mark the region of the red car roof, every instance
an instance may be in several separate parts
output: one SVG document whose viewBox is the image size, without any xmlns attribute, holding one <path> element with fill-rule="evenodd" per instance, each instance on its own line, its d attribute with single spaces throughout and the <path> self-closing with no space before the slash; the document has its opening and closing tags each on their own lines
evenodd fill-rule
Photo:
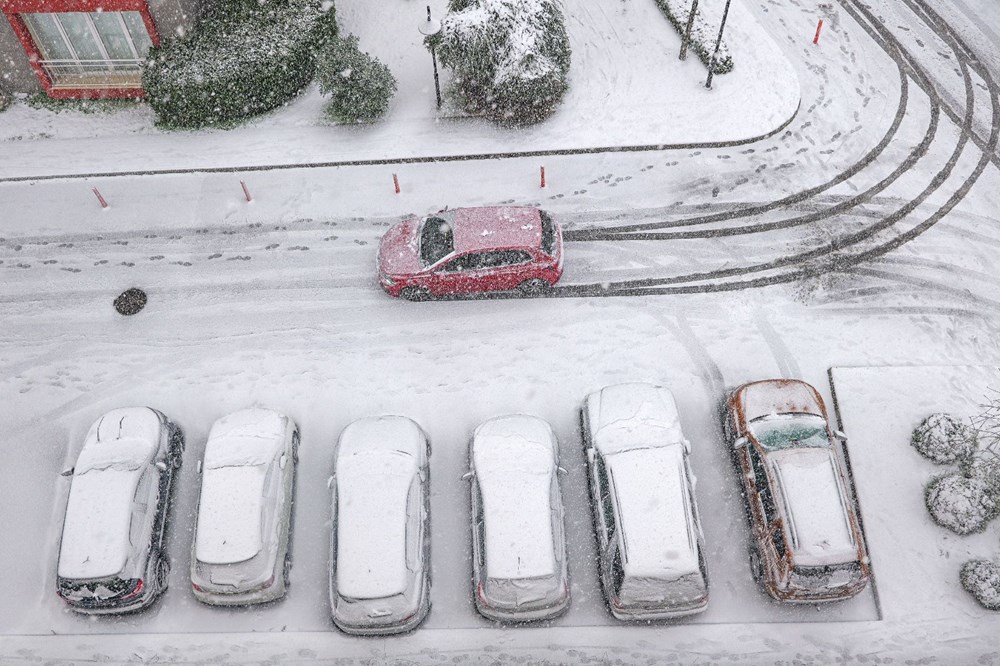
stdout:
<svg viewBox="0 0 1000 666">
<path fill-rule="evenodd" d="M 460 254 L 471 251 L 521 247 L 540 247 L 542 233 L 539 209 L 527 207 L 483 207 L 454 209 L 455 216 L 452 223 L 455 251 Z"/>
</svg>

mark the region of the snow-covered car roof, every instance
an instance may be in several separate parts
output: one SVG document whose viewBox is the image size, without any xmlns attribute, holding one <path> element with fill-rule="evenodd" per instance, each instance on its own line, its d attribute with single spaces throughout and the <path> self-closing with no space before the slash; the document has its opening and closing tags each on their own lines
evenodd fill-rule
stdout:
<svg viewBox="0 0 1000 666">
<path fill-rule="evenodd" d="M 83 447 L 75 465 L 65 517 L 58 569 L 58 576 L 81 579 L 98 578 L 121 573 L 130 551 L 129 534 L 134 494 L 144 467 L 151 462 L 158 449 L 161 425 L 160 416 L 149 407 L 114 409 L 96 420 L 89 430 Z"/>
<path fill-rule="evenodd" d="M 747 384 L 740 388 L 742 406 L 744 417 L 747 422 L 763 416 L 779 414 L 802 413 L 823 416 L 823 410 L 814 389 L 807 383 L 797 380 L 765 380 Z"/>
<path fill-rule="evenodd" d="M 540 214 L 538 208 L 526 207 L 498 206 L 496 207 L 460 208 L 453 211 L 452 225 L 455 251 L 459 253 L 513 247 L 537 247 L 541 245 L 542 232 Z"/>
<path fill-rule="evenodd" d="M 65 578 L 86 579 L 105 577 L 121 573 L 130 552 L 129 534 L 133 500 L 142 470 L 120 470 L 110 469 L 91 471 L 73 478 L 66 512 L 58 566 L 58 575 Z"/>
<path fill-rule="evenodd" d="M 264 485 L 269 465 L 285 449 L 288 417 L 268 409 L 252 408 L 235 412 L 218 419 L 211 429 L 205 451 L 196 535 L 195 556 L 199 561 L 209 564 L 231 564 L 248 560 L 256 555 L 263 548 L 262 517 L 264 506 Z"/>
<path fill-rule="evenodd" d="M 626 383 L 606 387 L 588 396 L 587 405 L 591 422 L 591 438 L 594 446 L 604 455 L 635 448 L 670 445 L 683 442 L 684 438 L 675 402 L 671 393 L 665 388 L 646 383 Z"/>
<path fill-rule="evenodd" d="M 205 450 L 203 468 L 208 469 L 236 465 L 260 465 L 271 461 L 284 444 L 288 418 L 279 413 L 268 409 L 252 408 L 235 412 L 222 417 L 215 422 L 211 428 Z"/>
<path fill-rule="evenodd" d="M 683 459 L 684 447 L 668 446 L 624 451 L 606 458 L 609 476 L 616 499 L 619 538 L 623 549 L 623 566 L 626 576 L 670 580 L 698 571 L 697 536 L 693 529 L 693 519 Z"/>
<path fill-rule="evenodd" d="M 475 430 L 472 448 L 473 464 L 484 507 L 486 564 L 487 576 L 493 578 L 520 579 L 553 575 L 555 571 L 555 547 L 552 527 L 551 484 L 556 465 L 555 438 L 548 424 L 540 419 L 522 414 L 490 419 Z"/>
<path fill-rule="evenodd" d="M 833 451 L 825 449 L 790 449 L 769 454 L 767 458 L 774 470 L 781 495 L 797 564 L 808 566 L 844 563 L 856 560 L 857 550 L 845 505 L 844 489 L 836 471 Z"/>
<path fill-rule="evenodd" d="M 407 515 L 408 493 L 420 466 L 422 448 L 427 444 L 422 432 L 414 422 L 404 417 L 390 416 L 363 419 L 350 424 L 341 435 L 335 467 L 337 502 L 336 530 L 337 538 L 336 579 L 338 595 L 358 599 L 382 598 L 405 592 L 411 575 L 406 562 Z"/>
</svg>

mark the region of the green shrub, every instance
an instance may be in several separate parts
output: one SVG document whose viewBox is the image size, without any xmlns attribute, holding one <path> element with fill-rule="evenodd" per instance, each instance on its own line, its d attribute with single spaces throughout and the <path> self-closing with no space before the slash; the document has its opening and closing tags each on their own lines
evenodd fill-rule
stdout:
<svg viewBox="0 0 1000 666">
<path fill-rule="evenodd" d="M 370 55 L 358 50 L 358 37 L 351 35 L 345 38 L 331 40 L 318 51 L 316 57 L 316 76 L 322 93 L 332 96 L 325 113 L 334 120 L 345 122 L 355 122 L 372 121 L 384 115 L 397 88 L 397 83 L 388 67 Z"/>
<path fill-rule="evenodd" d="M 163 126 L 192 128 L 210 125 L 230 125 L 283 105 L 311 81 L 314 73 L 314 52 L 337 34 L 332 2 L 315 0 L 226 0 L 216 4 L 188 38 L 171 40 L 150 50 L 143 74 L 143 84 L 148 102 Z"/>
<path fill-rule="evenodd" d="M 428 43 L 434 45 L 443 65 L 455 73 L 454 91 L 462 100 L 466 109 L 505 125 L 522 125 L 538 122 L 553 112 L 567 89 L 571 52 L 563 14 L 556 0 L 452 0 L 449 13 L 442 22 L 442 31 Z"/>
<path fill-rule="evenodd" d="M 963 587 L 976 598 L 979 603 L 987 610 L 1000 611 L 1000 560 L 971 560 L 964 564 L 960 573 L 960 580 Z"/>
<path fill-rule="evenodd" d="M 921 455 L 938 464 L 948 464 L 969 459 L 977 449 L 977 438 L 975 430 L 957 417 L 944 413 L 934 413 L 923 420 L 911 435 L 911 443 Z"/>
</svg>

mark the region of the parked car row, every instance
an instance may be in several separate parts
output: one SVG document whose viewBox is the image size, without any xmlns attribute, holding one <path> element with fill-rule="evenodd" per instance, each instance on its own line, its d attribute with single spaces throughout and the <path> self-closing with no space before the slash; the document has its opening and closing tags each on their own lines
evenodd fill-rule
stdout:
<svg viewBox="0 0 1000 666">
<path fill-rule="evenodd" d="M 674 398 L 668 389 L 650 384 L 613 384 L 588 396 L 580 413 L 598 551 L 599 576 L 611 614 L 622 621 L 674 618 L 705 610 L 709 599 L 703 535 L 688 458 L 691 444 L 684 436 Z M 805 382 L 769 380 L 739 386 L 725 401 L 724 430 L 742 481 L 751 533 L 750 568 L 767 593 L 779 601 L 816 602 L 850 597 L 864 589 L 869 576 L 868 559 L 847 471 L 819 393 Z M 336 448 L 332 483 L 329 593 L 334 624 L 347 633 L 370 635 L 398 633 L 419 626 L 430 607 L 429 442 L 420 426 L 403 416 L 374 416 L 355 421 L 342 431 Z M 148 407 L 109 411 L 91 427 L 74 469 L 59 552 L 57 592 L 73 609 L 87 613 L 121 613 L 146 607 L 166 588 L 169 562 L 164 549 L 172 494 L 184 447 L 182 431 L 161 413 Z M 536 417 L 517 414 L 487 420 L 474 431 L 469 452 L 474 601 L 480 614 L 497 621 L 532 621 L 557 617 L 570 603 L 558 445 L 550 425 Z M 246 409 L 221 418 L 212 426 L 198 470 L 202 477 L 189 575 L 196 599 L 212 605 L 244 605 L 282 598 L 288 586 L 299 431 L 293 420 L 269 409 Z"/>
</svg>

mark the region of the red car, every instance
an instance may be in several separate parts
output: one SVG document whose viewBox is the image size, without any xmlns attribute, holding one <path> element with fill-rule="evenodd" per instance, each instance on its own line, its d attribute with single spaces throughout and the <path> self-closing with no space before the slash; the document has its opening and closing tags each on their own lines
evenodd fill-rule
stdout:
<svg viewBox="0 0 1000 666">
<path fill-rule="evenodd" d="M 530 207 L 482 207 L 452 209 L 422 218 L 415 217 L 404 220 L 387 231 L 380 242 L 378 264 L 380 284 L 388 294 L 415 301 L 422 301 L 434 296 L 513 290 L 532 295 L 546 291 L 562 276 L 562 230 L 545 211 Z"/>
</svg>

